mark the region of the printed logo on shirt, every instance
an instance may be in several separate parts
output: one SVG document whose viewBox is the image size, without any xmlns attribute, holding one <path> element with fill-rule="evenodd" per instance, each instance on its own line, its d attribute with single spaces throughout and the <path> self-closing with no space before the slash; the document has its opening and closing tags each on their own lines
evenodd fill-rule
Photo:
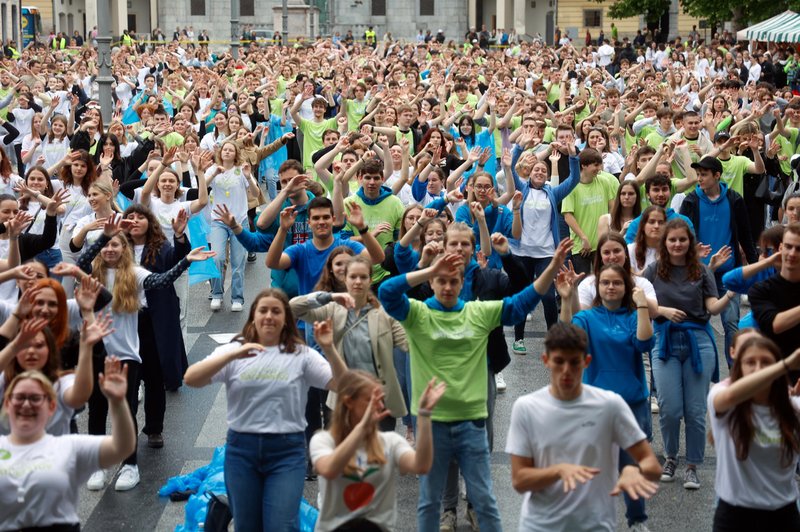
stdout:
<svg viewBox="0 0 800 532">
<path fill-rule="evenodd" d="M 255 381 L 259 380 L 268 381 L 288 381 L 289 377 L 288 373 L 282 370 L 278 370 L 266 368 L 255 368 L 243 371 L 239 376 L 239 380 L 244 381 Z"/>
<path fill-rule="evenodd" d="M 605 202 L 606 200 L 603 194 L 597 194 L 593 195 L 589 195 L 581 198 L 580 205 L 585 206 Z"/>
<path fill-rule="evenodd" d="M 4 449 L 0 449 L 0 460 L 6 460 L 10 459 L 12 455 L 11 455 L 10 451 Z"/>
</svg>

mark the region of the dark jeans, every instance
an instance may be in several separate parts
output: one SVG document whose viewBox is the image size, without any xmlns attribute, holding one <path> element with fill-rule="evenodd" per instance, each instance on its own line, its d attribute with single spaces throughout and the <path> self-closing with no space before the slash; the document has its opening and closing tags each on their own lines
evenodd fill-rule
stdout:
<svg viewBox="0 0 800 532">
<path fill-rule="evenodd" d="M 104 357 L 93 356 L 94 388 L 88 402 L 89 409 L 88 418 L 88 432 L 92 435 L 106 435 L 106 423 L 108 412 L 108 404 L 107 400 L 100 390 L 98 375 L 104 370 Z M 123 360 L 122 364 L 128 367 L 126 400 L 132 416 L 137 437 L 137 448 L 138 446 L 138 427 L 136 418 L 138 409 L 138 394 L 140 363 L 132 360 Z M 123 465 L 137 465 L 137 452 L 136 447 L 132 454 L 124 460 Z"/>
<path fill-rule="evenodd" d="M 162 433 L 166 406 L 166 396 L 161 363 L 155 340 L 155 333 L 153 328 L 152 319 L 148 311 L 145 309 L 139 312 L 138 323 L 138 334 L 140 342 L 140 354 L 142 358 L 141 379 L 144 383 L 144 400 L 145 422 L 142 432 L 148 435 Z"/>
<path fill-rule="evenodd" d="M 526 274 L 528 283 L 531 283 L 541 275 L 547 267 L 551 261 L 552 257 L 536 258 L 524 256 L 515 256 L 514 258 L 519 262 Z M 558 312 L 556 302 L 556 294 L 554 284 L 551 284 L 547 292 L 542 298 L 542 303 L 546 324 L 548 329 L 552 327 L 558 320 Z M 524 338 L 524 333 L 526 320 L 523 320 L 514 326 L 515 340 L 520 340 Z"/>
<path fill-rule="evenodd" d="M 720 498 L 714 516 L 712 532 L 750 532 L 755 530 L 776 531 L 800 531 L 800 516 L 796 501 L 775 510 L 760 510 L 731 505 Z"/>
<path fill-rule="evenodd" d="M 595 258 L 596 251 L 592 251 L 589 255 L 585 256 L 578 254 L 572 254 L 571 259 L 574 269 L 578 273 L 585 273 L 588 277 L 592 272 L 593 266 Z"/>
<path fill-rule="evenodd" d="M 649 442 L 652 438 L 652 416 L 650 410 L 650 400 L 645 400 L 638 403 L 628 405 L 633 413 L 640 427 L 645 433 Z M 631 499 L 626 493 L 623 493 L 624 502 L 626 507 L 626 514 L 627 522 L 629 527 L 636 523 L 646 521 L 648 517 L 645 511 L 645 499 L 641 497 L 636 500 Z M 637 463 L 624 449 L 620 449 L 619 453 L 619 472 L 627 465 L 637 465 Z"/>
<path fill-rule="evenodd" d="M 312 436 L 319 430 L 328 425 L 330 419 L 331 411 L 325 404 L 327 399 L 328 394 L 327 390 L 321 390 L 310 386 L 308 393 L 306 409 L 305 415 L 307 423 L 305 431 L 306 441 L 308 445 Z"/>
</svg>

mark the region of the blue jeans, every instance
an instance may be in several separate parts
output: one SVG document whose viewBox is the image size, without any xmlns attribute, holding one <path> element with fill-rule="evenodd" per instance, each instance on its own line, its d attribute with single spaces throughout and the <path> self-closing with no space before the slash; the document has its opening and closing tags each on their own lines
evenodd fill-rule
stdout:
<svg viewBox="0 0 800 532">
<path fill-rule="evenodd" d="M 220 272 L 224 272 L 226 242 L 230 242 L 231 283 L 231 302 L 237 302 L 244 303 L 244 271 L 247 253 L 230 228 L 219 222 L 213 222 L 208 236 L 208 240 L 211 250 L 216 251 L 215 262 Z M 213 299 L 222 299 L 223 295 L 224 278 L 211 279 L 212 295 Z"/>
<path fill-rule="evenodd" d="M 228 430 L 225 460 L 225 480 L 236 530 L 243 530 L 271 532 L 286 532 L 299 530 L 298 514 L 302 496 L 306 469 L 305 440 L 303 432 L 284 434 L 250 434 Z"/>
<path fill-rule="evenodd" d="M 393 361 L 398 380 L 403 396 L 406 407 L 409 413 L 401 419 L 406 427 L 413 428 L 410 411 L 410 399 L 411 395 L 410 390 L 410 381 L 411 377 L 407 362 L 409 358 L 408 353 L 403 351 L 395 346 L 393 353 Z"/>
<path fill-rule="evenodd" d="M 636 419 L 639 426 L 645 433 L 648 441 L 652 440 L 652 416 L 650 410 L 650 403 L 648 399 L 635 404 L 628 404 Z M 645 499 L 640 497 L 637 501 L 632 499 L 623 491 L 623 496 L 626 508 L 626 516 L 629 527 L 636 523 L 645 522 L 648 518 L 645 509 Z M 637 465 L 637 463 L 624 449 L 620 449 L 619 460 L 619 472 L 627 465 Z"/>
<path fill-rule="evenodd" d="M 57 248 L 51 248 L 40 253 L 34 258 L 46 265 L 50 269 L 51 269 L 58 264 L 63 261 L 63 256 L 61 250 Z M 59 281 L 62 280 L 60 276 L 51 275 L 51 277 Z"/>
<path fill-rule="evenodd" d="M 715 349 L 707 333 L 701 330 L 693 331 L 673 331 L 670 338 L 672 350 L 663 361 L 660 357 L 660 333 L 656 334 L 654 347 L 652 351 L 652 369 L 658 391 L 659 419 L 666 456 L 675 460 L 678 454 L 681 417 L 684 421 L 686 437 L 686 460 L 688 464 L 699 465 L 703 463 L 705 447 L 705 433 L 706 402 L 711 376 L 715 367 Z M 692 367 L 688 334 L 694 334 L 702 363 L 702 372 L 697 374 Z"/>
<path fill-rule="evenodd" d="M 423 532 L 438 532 L 441 500 L 451 459 L 455 458 L 465 480 L 468 499 L 472 502 L 482 532 L 502 531 L 502 527 L 500 517 L 492 487 L 489 447 L 484 420 L 453 422 L 432 422 L 432 429 L 434 453 L 432 468 L 429 473 L 420 478 L 420 488 L 418 506 L 418 531 Z"/>
<path fill-rule="evenodd" d="M 726 360 L 729 368 L 732 367 L 733 360 L 730 357 L 730 349 L 733 343 L 733 337 L 738 330 L 738 325 L 740 317 L 740 306 L 741 296 L 737 293 L 725 308 L 720 314 L 720 319 L 722 323 L 724 331 L 724 344 Z M 718 275 L 714 274 L 718 291 L 718 297 L 722 297 L 727 291 L 724 287 L 722 281 L 722 274 Z"/>
</svg>

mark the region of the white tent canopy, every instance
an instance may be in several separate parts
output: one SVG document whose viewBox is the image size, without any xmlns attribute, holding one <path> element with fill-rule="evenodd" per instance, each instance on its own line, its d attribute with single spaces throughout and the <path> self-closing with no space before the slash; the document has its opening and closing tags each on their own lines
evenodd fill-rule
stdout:
<svg viewBox="0 0 800 532">
<path fill-rule="evenodd" d="M 800 14 L 788 10 L 771 18 L 737 32 L 737 40 L 750 40 L 774 42 L 796 42 L 800 43 Z"/>
</svg>

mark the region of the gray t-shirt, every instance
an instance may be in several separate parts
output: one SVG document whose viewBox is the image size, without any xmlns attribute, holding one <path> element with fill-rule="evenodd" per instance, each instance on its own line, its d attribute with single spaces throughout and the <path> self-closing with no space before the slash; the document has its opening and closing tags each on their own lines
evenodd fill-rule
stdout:
<svg viewBox="0 0 800 532">
<path fill-rule="evenodd" d="M 353 310 L 348 310 L 348 313 L 342 347 L 345 360 L 349 369 L 359 369 L 367 372 L 371 374 L 376 374 L 376 370 L 372 350 L 372 344 L 370 338 L 369 327 L 367 315 L 372 309 L 372 305 L 366 304 L 358 314 Z"/>
<path fill-rule="evenodd" d="M 717 297 L 718 293 L 713 273 L 706 265 L 701 265 L 703 271 L 701 277 L 697 280 L 689 280 L 686 266 L 672 266 L 668 282 L 657 275 L 658 262 L 648 265 L 642 275 L 653 284 L 660 306 L 676 308 L 686 313 L 687 320 L 702 324 L 708 322 L 710 315 L 705 306 L 705 298 L 710 297 Z"/>
</svg>

